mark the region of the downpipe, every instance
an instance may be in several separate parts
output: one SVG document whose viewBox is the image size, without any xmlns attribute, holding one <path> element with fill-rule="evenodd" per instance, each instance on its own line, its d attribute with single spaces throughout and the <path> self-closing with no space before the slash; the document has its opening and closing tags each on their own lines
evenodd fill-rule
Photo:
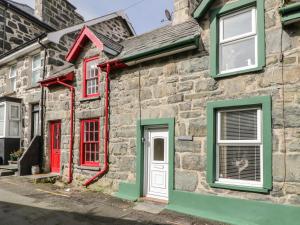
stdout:
<svg viewBox="0 0 300 225">
<path fill-rule="evenodd" d="M 70 117 L 70 145 L 69 166 L 68 177 L 68 181 L 69 185 L 71 183 L 73 179 L 72 172 L 73 154 L 73 139 L 74 121 L 74 88 L 73 86 L 58 80 L 57 79 L 57 83 L 58 83 L 66 87 L 70 90 L 71 94 L 71 100 Z"/>
<path fill-rule="evenodd" d="M 111 66 L 108 62 L 106 65 L 106 79 L 105 98 L 105 116 L 104 135 L 104 167 L 94 176 L 85 182 L 83 186 L 87 187 L 88 186 L 92 183 L 98 178 L 103 176 L 107 172 L 109 168 L 108 157 L 108 130 L 109 104 L 109 84 L 110 80 L 109 79 L 109 75 L 111 70 Z"/>
</svg>

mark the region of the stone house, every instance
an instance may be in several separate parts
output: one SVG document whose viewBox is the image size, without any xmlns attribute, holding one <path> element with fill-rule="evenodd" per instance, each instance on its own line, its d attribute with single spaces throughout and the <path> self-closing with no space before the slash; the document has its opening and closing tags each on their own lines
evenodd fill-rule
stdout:
<svg viewBox="0 0 300 225">
<path fill-rule="evenodd" d="M 83 28 L 66 56 L 67 61 L 74 66 L 68 70 L 62 70 L 40 82 L 47 89 L 45 126 L 51 127 L 45 133 L 48 144 L 44 151 L 55 155 L 55 162 L 51 161 L 49 167 L 54 169 L 66 181 L 111 193 L 121 198 L 134 201 L 142 197 L 166 201 L 168 209 L 234 224 L 298 224 L 300 213 L 299 203 L 300 197 L 300 146 L 299 65 L 299 3 L 290 2 L 284 5 L 278 0 L 240 0 L 236 1 L 206 0 L 200 1 L 174 0 L 175 9 L 173 23 L 145 34 L 129 38 L 117 43 L 87 27 Z M 107 49 L 114 50 L 117 54 L 112 56 Z"/>
<path fill-rule="evenodd" d="M 36 1 L 36 14 L 30 17 L 33 22 L 38 21 L 46 26 L 55 28 L 47 30 L 40 29 L 37 33 L 29 33 L 28 39 L 24 38 L 24 43 L 20 41 L 15 46 L 9 38 L 5 39 L 11 44 L 12 49 L 8 48 L 0 55 L 0 86 L 1 106 L 0 143 L 2 147 L 0 153 L 0 164 L 6 164 L 9 159 L 9 154 L 14 151 L 20 148 L 27 152 L 23 157 L 19 166 L 19 173 L 24 174 L 30 173 L 30 168 L 33 164 L 41 163 L 40 158 L 48 156 L 43 153 L 44 122 L 45 108 L 43 107 L 45 99 L 44 89 L 40 87 L 39 81 L 60 70 L 65 69 L 73 65 L 65 61 L 65 56 L 74 41 L 76 34 L 80 31 L 83 26 L 88 26 L 100 33 L 118 42 L 131 36 L 135 33 L 126 15 L 122 12 L 116 12 L 87 21 L 83 22 L 82 17 L 75 11 L 75 7 L 71 5 L 68 1 L 64 0 L 66 3 L 55 1 Z M 57 24 L 50 19 L 52 18 L 66 18 L 58 21 L 69 21 L 64 24 Z M 17 27 L 12 36 L 17 37 L 17 33 L 21 35 L 22 29 Z M 10 118 L 11 110 L 15 107 L 16 118 Z M 13 23 L 18 15 L 11 15 L 7 14 L 6 21 L 14 17 Z M 18 8 L 19 11 L 23 10 L 21 15 L 26 14 L 28 10 Z M 9 37 L 10 33 L 7 25 L 5 36 Z M 16 7 L 21 7 L 16 3 L 10 2 Z M 31 13 L 33 9 L 26 7 Z M 58 13 L 57 16 L 53 17 L 53 13 Z M 52 11 L 48 11 L 47 7 L 50 7 Z M 63 7 L 60 12 L 57 8 Z M 70 21 L 77 24 L 70 24 Z M 46 12 L 50 13 L 47 17 Z M 115 54 L 113 51 L 109 54 Z M 9 127 L 14 124 L 13 128 Z M 20 168 L 24 166 L 24 170 Z"/>
</svg>

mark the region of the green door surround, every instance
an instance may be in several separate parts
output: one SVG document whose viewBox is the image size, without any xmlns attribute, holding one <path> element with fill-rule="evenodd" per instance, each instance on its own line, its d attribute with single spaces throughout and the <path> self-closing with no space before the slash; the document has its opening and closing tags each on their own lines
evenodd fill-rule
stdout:
<svg viewBox="0 0 300 225">
<path fill-rule="evenodd" d="M 148 119 L 138 120 L 136 126 L 137 127 L 136 134 L 137 141 L 136 144 L 136 183 L 120 183 L 119 188 L 119 192 L 115 195 L 121 198 L 133 201 L 137 201 L 143 194 L 144 182 L 144 146 L 142 138 L 144 134 L 144 128 L 147 126 L 168 126 L 169 156 L 169 176 L 168 180 L 169 184 L 169 197 L 171 194 L 171 192 L 174 188 L 174 157 L 175 151 L 174 140 L 175 132 L 174 134 L 175 128 L 175 118 L 162 118 L 160 119 Z"/>
<path fill-rule="evenodd" d="M 166 209 L 195 216 L 236 225 L 298 225 L 300 220 L 300 207 L 268 203 L 268 202 L 249 200 L 236 198 L 224 197 L 215 195 L 187 192 L 174 190 L 174 178 L 175 130 L 175 122 L 174 118 L 168 118 L 164 119 L 152 119 L 142 120 L 137 122 L 137 141 L 136 164 L 136 183 L 120 183 L 118 193 L 116 193 L 116 197 L 131 201 L 136 201 L 143 195 L 144 162 L 143 145 L 142 139 L 144 127 L 158 125 L 167 125 L 169 129 L 169 201 Z"/>
</svg>

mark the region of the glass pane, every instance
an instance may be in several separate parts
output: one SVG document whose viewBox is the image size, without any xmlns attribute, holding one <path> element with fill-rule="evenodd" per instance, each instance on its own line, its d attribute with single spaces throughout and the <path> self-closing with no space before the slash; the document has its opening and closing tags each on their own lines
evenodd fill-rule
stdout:
<svg viewBox="0 0 300 225">
<path fill-rule="evenodd" d="M 19 119 L 19 107 L 17 106 L 11 106 L 11 119 Z"/>
<path fill-rule="evenodd" d="M 13 67 L 12 65 L 10 72 L 10 76 L 9 77 L 11 78 L 16 77 L 17 73 L 17 69 L 15 64 Z"/>
<path fill-rule="evenodd" d="M 256 140 L 258 139 L 257 134 L 258 130 L 257 123 L 257 112 L 256 108 L 251 110 L 236 111 L 226 112 L 221 112 L 221 119 L 220 124 L 221 128 L 220 135 L 221 140 Z"/>
<path fill-rule="evenodd" d="M 223 28 L 223 39 L 231 38 L 235 36 L 238 36 L 244 34 L 249 33 L 253 31 L 252 24 L 252 11 L 250 8 L 250 10 L 236 15 L 225 18 L 223 20 L 224 27 Z"/>
<path fill-rule="evenodd" d="M 41 76 L 41 71 L 39 70 L 34 70 L 36 71 L 32 71 L 32 84 L 35 85 L 39 80 L 40 82 Z"/>
<path fill-rule="evenodd" d="M 38 135 L 39 129 L 39 113 L 37 112 L 33 114 L 33 130 L 34 128 L 33 132 L 33 136 L 34 136 Z"/>
<path fill-rule="evenodd" d="M 92 78 L 97 77 L 98 74 L 97 61 L 95 60 L 90 62 L 87 65 L 88 69 L 87 70 L 87 78 Z"/>
<path fill-rule="evenodd" d="M 243 180 L 260 181 L 260 147 L 258 146 L 219 146 L 219 178 L 236 179 Z"/>
<path fill-rule="evenodd" d="M 40 54 L 35 56 L 34 55 L 32 62 L 32 69 L 40 68 L 42 64 L 41 62 L 41 58 Z"/>
<path fill-rule="evenodd" d="M 4 136 L 4 121 L 0 121 L 0 136 Z"/>
<path fill-rule="evenodd" d="M 14 92 L 16 89 L 16 78 L 11 78 L 10 83 L 11 81 L 11 88 Z"/>
<path fill-rule="evenodd" d="M 226 71 L 234 69 L 246 67 L 253 66 L 256 64 L 256 58 L 255 52 L 256 46 L 255 41 L 255 37 L 247 39 L 246 39 L 228 44 L 221 44 L 220 49 L 220 67 L 221 71 Z"/>
<path fill-rule="evenodd" d="M 19 136 L 19 121 L 10 121 L 9 124 L 9 135 L 12 136 Z"/>
<path fill-rule="evenodd" d="M 154 160 L 157 161 L 164 161 L 164 139 L 160 138 L 156 138 L 155 140 L 154 138 Z"/>
<path fill-rule="evenodd" d="M 0 105 L 0 121 L 4 121 L 5 107 L 4 105 Z"/>
</svg>

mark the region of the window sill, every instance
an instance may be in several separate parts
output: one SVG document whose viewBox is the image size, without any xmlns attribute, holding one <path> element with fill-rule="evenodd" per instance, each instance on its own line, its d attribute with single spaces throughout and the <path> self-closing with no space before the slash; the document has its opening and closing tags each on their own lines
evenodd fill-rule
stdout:
<svg viewBox="0 0 300 225">
<path fill-rule="evenodd" d="M 269 189 L 268 189 L 261 187 L 256 187 L 244 186 L 232 185 L 217 183 L 213 183 L 209 184 L 211 187 L 216 188 L 226 189 L 240 191 L 248 192 L 265 193 L 269 193 Z"/>
<path fill-rule="evenodd" d="M 37 89 L 35 88 L 40 88 L 40 85 L 38 84 L 36 85 L 30 86 L 27 88 L 26 89 L 26 90 Z"/>
<path fill-rule="evenodd" d="M 4 94 L 7 96 L 10 96 L 16 94 L 16 91 L 10 91 Z"/>
<path fill-rule="evenodd" d="M 101 167 L 100 169 L 100 166 L 92 166 L 80 165 L 76 165 L 75 168 L 78 169 L 85 170 L 96 171 L 100 171 Z"/>
<path fill-rule="evenodd" d="M 232 76 L 236 76 L 241 75 L 246 73 L 257 72 L 262 71 L 263 69 L 263 67 L 261 66 L 253 68 L 250 69 L 247 69 L 239 71 L 231 72 L 220 74 L 212 74 L 211 76 L 215 79 L 227 77 Z"/>
<path fill-rule="evenodd" d="M 96 96 L 92 97 L 88 97 L 82 98 L 78 101 L 83 102 L 92 101 L 99 100 L 102 98 L 99 96 Z"/>
</svg>

